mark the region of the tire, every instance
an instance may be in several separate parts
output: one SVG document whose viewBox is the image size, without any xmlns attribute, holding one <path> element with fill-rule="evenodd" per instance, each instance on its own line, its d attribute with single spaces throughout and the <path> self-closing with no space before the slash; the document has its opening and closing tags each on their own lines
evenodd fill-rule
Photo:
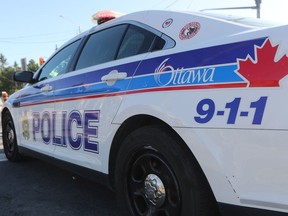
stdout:
<svg viewBox="0 0 288 216">
<path fill-rule="evenodd" d="M 129 135 L 123 142 L 121 148 L 117 157 L 115 175 L 115 185 L 119 207 L 123 209 L 123 215 L 146 216 L 218 216 L 218 208 L 214 197 L 203 173 L 194 157 L 181 147 L 179 139 L 171 133 L 164 130 L 157 126 L 148 126 L 136 130 Z"/>
<path fill-rule="evenodd" d="M 4 151 L 5 154 L 7 159 L 12 162 L 16 162 L 22 159 L 22 157 L 19 152 L 18 147 L 17 141 L 14 124 L 11 115 L 7 112 L 3 115 L 2 124 L 2 135 Z"/>
</svg>

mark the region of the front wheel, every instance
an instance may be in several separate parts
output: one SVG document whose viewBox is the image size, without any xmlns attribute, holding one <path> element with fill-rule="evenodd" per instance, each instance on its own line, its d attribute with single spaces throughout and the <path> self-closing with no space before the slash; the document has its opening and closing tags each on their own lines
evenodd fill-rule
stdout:
<svg viewBox="0 0 288 216">
<path fill-rule="evenodd" d="M 193 156 L 180 146 L 180 142 L 178 138 L 157 126 L 148 126 L 136 130 L 125 139 L 122 145 L 117 158 L 115 178 L 115 184 L 117 192 L 118 201 L 124 212 L 124 215 L 143 216 L 213 216 L 218 215 L 218 211 L 215 200 L 206 179 Z"/>
<path fill-rule="evenodd" d="M 21 156 L 18 150 L 17 140 L 15 130 L 14 124 L 11 115 L 7 112 L 6 112 L 3 117 L 2 121 L 2 135 L 4 151 L 5 154 L 7 159 L 10 161 L 15 162 L 20 160 L 21 158 Z"/>
</svg>

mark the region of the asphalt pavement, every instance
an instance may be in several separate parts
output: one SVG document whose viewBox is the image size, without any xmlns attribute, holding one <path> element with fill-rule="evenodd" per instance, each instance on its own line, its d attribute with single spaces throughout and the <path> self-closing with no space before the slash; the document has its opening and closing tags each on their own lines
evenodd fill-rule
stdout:
<svg viewBox="0 0 288 216">
<path fill-rule="evenodd" d="M 8 162 L 4 156 L 2 142 L 2 137 L 0 137 L 0 215 L 3 216 L 87 216 L 119 216 L 120 214 L 117 207 L 114 193 L 107 188 L 90 180 L 76 176 L 72 173 L 49 164 L 33 158 L 29 158 L 17 163 Z"/>
</svg>

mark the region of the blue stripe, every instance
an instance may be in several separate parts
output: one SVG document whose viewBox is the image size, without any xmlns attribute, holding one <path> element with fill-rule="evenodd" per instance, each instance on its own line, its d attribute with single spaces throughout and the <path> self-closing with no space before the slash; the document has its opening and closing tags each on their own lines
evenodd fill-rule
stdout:
<svg viewBox="0 0 288 216">
<path fill-rule="evenodd" d="M 184 86 L 191 85 L 189 86 L 197 85 L 210 84 L 237 83 L 245 82 L 239 75 L 234 72 L 237 68 L 237 64 L 234 65 L 219 66 L 209 68 L 209 67 L 193 69 L 187 69 L 175 71 L 171 71 L 163 73 L 155 74 L 156 73 L 146 76 L 142 76 L 134 77 L 132 82 L 130 86 L 129 85 L 129 90 L 135 90 L 153 88 L 161 87 Z"/>
<path fill-rule="evenodd" d="M 128 85 L 130 90 L 135 90 L 153 88 L 161 86 L 189 85 L 214 84 L 245 82 L 235 71 L 237 68 L 237 58 L 244 59 L 249 55 L 254 57 L 254 45 L 261 46 L 267 38 L 260 38 L 258 39 L 228 44 L 178 53 L 145 60 L 141 63 L 130 86 L 129 84 L 140 61 L 124 64 L 89 72 L 84 74 L 80 74 L 51 82 L 48 83 L 53 86 L 55 95 L 50 94 L 44 94 L 40 93 L 41 86 L 35 85 L 29 89 L 22 89 L 25 95 L 17 94 L 22 103 L 30 104 L 70 98 L 75 98 L 83 96 L 96 95 L 94 96 L 110 93 L 119 93 L 127 90 Z M 169 64 L 176 70 L 183 70 L 182 73 L 188 72 L 192 70 L 200 70 L 199 75 L 202 79 L 195 78 L 190 82 L 177 83 L 177 78 L 176 81 L 170 83 L 168 82 L 172 75 L 176 71 L 165 71 L 165 73 L 155 74 L 155 70 L 165 59 L 169 59 Z M 114 86 L 109 86 L 101 81 L 101 77 L 116 69 L 120 72 L 126 72 L 128 76 L 126 80 L 116 82 Z M 206 82 L 204 78 L 205 69 L 209 66 L 215 68 L 213 79 L 207 79 Z M 157 75 L 161 75 L 160 80 L 164 85 L 157 84 Z M 184 75 L 181 79 L 185 79 Z"/>
<path fill-rule="evenodd" d="M 222 45 L 206 48 L 200 49 L 169 55 L 159 57 L 147 60 L 141 63 L 136 75 L 143 75 L 149 73 L 153 73 L 156 67 L 165 59 L 169 58 L 174 61 L 172 62 L 175 69 L 184 67 L 187 68 L 203 67 L 213 65 L 221 65 L 225 64 L 234 63 L 237 61 L 237 58 L 246 59 L 247 55 L 254 56 L 254 45 L 261 46 L 267 38 L 267 37 L 262 38 L 246 41 L 234 43 Z"/>
<path fill-rule="evenodd" d="M 56 90 L 67 88 L 71 87 L 80 86 L 84 84 L 90 84 L 95 83 L 102 82 L 101 79 L 104 75 L 106 75 L 113 70 L 117 69 L 120 72 L 125 72 L 127 73 L 127 77 L 132 77 L 134 74 L 135 70 L 139 64 L 141 62 L 139 61 L 132 63 L 114 66 L 112 67 L 106 68 L 99 70 L 92 71 L 84 74 L 79 74 L 74 76 L 68 77 L 64 79 L 58 80 L 52 83 L 56 86 Z M 86 82 L 86 83 L 83 82 L 87 81 Z M 74 72 L 69 72 L 72 73 Z"/>
</svg>

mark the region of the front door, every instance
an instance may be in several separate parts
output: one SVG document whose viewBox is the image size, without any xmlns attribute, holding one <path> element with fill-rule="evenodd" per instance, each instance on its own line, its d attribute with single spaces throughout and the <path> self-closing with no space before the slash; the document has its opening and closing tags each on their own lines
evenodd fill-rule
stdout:
<svg viewBox="0 0 288 216">
<path fill-rule="evenodd" d="M 59 87 L 59 81 L 61 77 L 66 71 L 70 61 L 79 43 L 79 40 L 65 47 L 55 54 L 35 75 L 35 83 L 28 86 L 20 91 L 17 99 L 13 102 L 13 106 L 17 109 L 17 118 L 18 122 L 16 123 L 20 131 L 20 142 L 23 146 L 41 153 L 52 156 L 55 148 L 53 144 L 54 116 L 54 109 L 55 93 Z"/>
</svg>

